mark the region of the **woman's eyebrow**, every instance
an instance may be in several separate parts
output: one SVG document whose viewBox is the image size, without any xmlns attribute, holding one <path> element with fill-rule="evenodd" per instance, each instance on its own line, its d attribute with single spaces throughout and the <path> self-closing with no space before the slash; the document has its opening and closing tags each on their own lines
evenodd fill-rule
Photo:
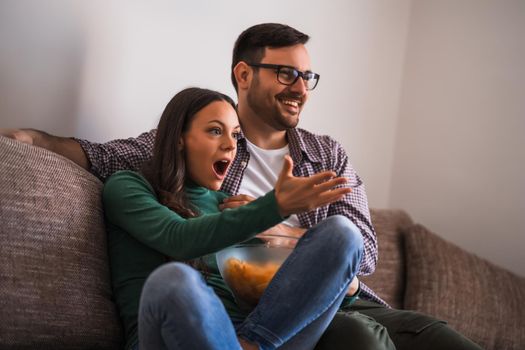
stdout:
<svg viewBox="0 0 525 350">
<path fill-rule="evenodd" d="M 212 120 L 208 122 L 208 124 L 217 123 L 221 125 L 223 127 L 225 127 L 225 125 L 222 121 L 218 120 Z M 235 129 L 240 128 L 240 124 L 239 124 L 232 128 Z"/>
</svg>

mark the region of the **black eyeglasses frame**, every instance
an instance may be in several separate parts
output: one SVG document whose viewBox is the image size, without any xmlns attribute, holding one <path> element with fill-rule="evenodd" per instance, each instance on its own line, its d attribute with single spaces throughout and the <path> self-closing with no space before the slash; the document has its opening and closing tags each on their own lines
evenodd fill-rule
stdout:
<svg viewBox="0 0 525 350">
<path fill-rule="evenodd" d="M 278 82 L 284 85 L 290 86 L 295 84 L 297 80 L 301 77 L 306 84 L 304 85 L 308 91 L 314 90 L 318 83 L 320 78 L 319 74 L 309 71 L 302 72 L 298 70 L 294 67 L 286 65 L 282 65 L 261 63 L 247 63 L 249 66 L 261 68 L 272 69 L 276 70 L 276 73 Z M 290 69 L 296 73 L 295 79 L 290 83 L 286 83 L 279 80 L 279 74 L 282 68 Z M 306 82 L 313 79 L 316 81 L 314 86 L 310 88 Z M 310 78 L 308 78 L 308 75 L 314 75 Z"/>
</svg>

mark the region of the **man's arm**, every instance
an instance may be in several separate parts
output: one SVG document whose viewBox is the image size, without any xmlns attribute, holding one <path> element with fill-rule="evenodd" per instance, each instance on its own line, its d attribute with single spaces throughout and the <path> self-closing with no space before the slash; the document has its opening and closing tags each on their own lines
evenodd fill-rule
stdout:
<svg viewBox="0 0 525 350">
<path fill-rule="evenodd" d="M 360 178 L 350 164 L 347 154 L 339 143 L 335 142 L 335 146 L 332 159 L 333 163 L 332 168 L 337 174 L 337 176 L 344 176 L 349 180 L 348 185 L 352 187 L 352 192 L 348 194 L 341 200 L 333 203 L 329 206 L 328 216 L 335 215 L 343 215 L 349 218 L 360 230 L 363 236 L 364 244 L 364 253 L 359 270 L 358 275 L 368 275 L 373 273 L 377 264 L 378 254 L 377 237 L 374 229 L 372 225 L 365 188 Z"/>
<path fill-rule="evenodd" d="M 31 129 L 0 129 L 0 135 L 6 136 L 20 141 L 42 147 L 66 157 L 92 173 L 103 181 L 112 174 L 119 170 L 140 170 L 143 163 L 151 157 L 155 138 L 156 130 L 152 130 L 142 134 L 135 138 L 122 139 L 110 141 L 106 143 L 93 143 L 89 141 L 80 139 L 60 137 L 48 134 L 42 131 Z"/>
<path fill-rule="evenodd" d="M 59 154 L 73 161 L 85 169 L 89 171 L 90 163 L 80 144 L 75 139 L 55 136 L 35 129 L 0 129 L 0 135 L 12 138 L 19 141 L 44 148 Z"/>
</svg>

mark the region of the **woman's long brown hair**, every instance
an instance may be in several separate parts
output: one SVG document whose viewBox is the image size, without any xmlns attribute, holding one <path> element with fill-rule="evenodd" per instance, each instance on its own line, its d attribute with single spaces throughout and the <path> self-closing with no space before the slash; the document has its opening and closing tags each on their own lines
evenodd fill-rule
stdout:
<svg viewBox="0 0 525 350">
<path fill-rule="evenodd" d="M 186 169 L 186 163 L 184 152 L 180 149 L 179 144 L 184 132 L 188 130 L 196 113 L 211 103 L 217 101 L 224 101 L 229 103 L 235 108 L 233 100 L 226 95 L 215 91 L 193 87 L 185 89 L 175 95 L 166 106 L 158 125 L 152 158 L 142 167 L 142 173 L 154 189 L 157 195 L 159 202 L 185 218 L 191 218 L 199 215 L 198 211 L 188 200 L 184 190 L 184 185 L 187 180 Z"/>
</svg>

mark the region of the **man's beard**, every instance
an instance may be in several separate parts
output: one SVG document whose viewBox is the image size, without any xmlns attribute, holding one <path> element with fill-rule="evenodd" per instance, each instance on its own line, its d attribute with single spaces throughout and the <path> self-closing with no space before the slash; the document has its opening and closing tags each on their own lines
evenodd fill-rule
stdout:
<svg viewBox="0 0 525 350">
<path fill-rule="evenodd" d="M 266 122 L 266 124 L 271 125 L 275 129 L 279 131 L 290 129 L 296 127 L 299 121 L 299 112 L 297 115 L 288 118 L 282 115 L 279 109 L 275 104 L 271 105 L 271 108 L 268 108 L 261 102 L 265 99 L 259 98 L 255 92 L 259 89 L 257 89 L 258 81 L 254 81 L 255 86 L 250 89 L 247 94 L 247 101 L 248 105 L 253 112 L 260 118 Z"/>
</svg>

